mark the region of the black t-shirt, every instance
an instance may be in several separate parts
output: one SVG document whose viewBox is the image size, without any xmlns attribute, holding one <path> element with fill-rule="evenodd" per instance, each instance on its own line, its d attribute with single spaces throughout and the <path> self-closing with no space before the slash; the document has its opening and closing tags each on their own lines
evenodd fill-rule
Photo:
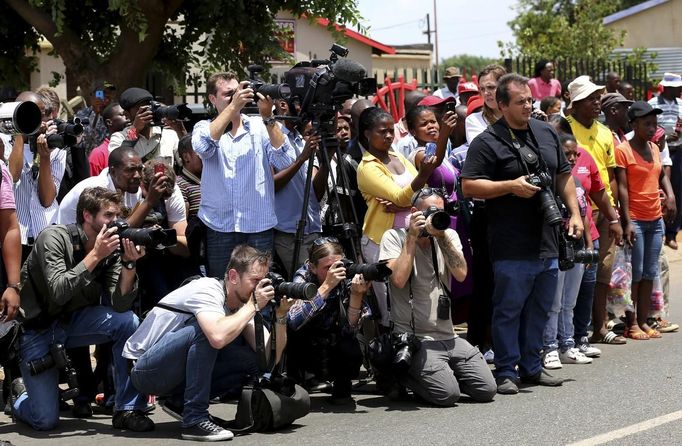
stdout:
<svg viewBox="0 0 682 446">
<path fill-rule="evenodd" d="M 558 256 L 558 234 L 554 228 L 544 223 L 543 213 L 540 209 L 539 193 L 529 199 L 517 197 L 510 194 L 493 199 L 486 200 L 486 208 L 488 215 L 488 229 L 490 252 L 493 260 L 553 258 Z M 514 147 L 509 129 L 504 119 L 500 120 L 473 140 L 468 150 L 467 159 L 462 172 L 462 177 L 469 179 L 485 179 L 495 181 L 513 180 L 526 173 Z M 571 169 L 563 153 L 556 132 L 549 124 L 531 118 L 528 131 L 515 130 L 514 134 L 521 143 L 540 151 L 554 182 L 558 173 L 570 173 Z"/>
</svg>

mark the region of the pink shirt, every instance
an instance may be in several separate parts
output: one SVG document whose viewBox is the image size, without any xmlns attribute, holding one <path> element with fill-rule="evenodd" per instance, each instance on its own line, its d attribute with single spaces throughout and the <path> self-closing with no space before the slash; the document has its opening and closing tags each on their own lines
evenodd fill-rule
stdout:
<svg viewBox="0 0 682 446">
<path fill-rule="evenodd" d="M 109 138 L 105 138 L 103 142 L 98 146 L 92 150 L 90 154 L 88 159 L 90 167 L 90 175 L 95 176 L 99 175 L 104 168 L 108 167 L 108 162 L 109 152 L 108 147 L 110 142 Z"/>
<path fill-rule="evenodd" d="M 578 179 L 585 190 L 587 194 L 588 205 L 590 203 L 589 194 L 605 189 L 597 166 L 591 155 L 582 147 L 578 147 L 578 156 L 575 164 L 572 170 L 572 175 Z M 593 240 L 599 239 L 599 233 L 593 220 L 592 212 L 588 212 L 587 217 L 590 227 L 590 234 Z"/>
<path fill-rule="evenodd" d="M 529 80 L 528 84 L 531 90 L 533 98 L 537 100 L 541 100 L 546 97 L 550 96 L 557 97 L 561 95 L 561 86 L 560 82 L 556 79 L 551 79 L 550 82 L 545 82 L 542 78 L 538 77 L 534 77 Z"/>
<path fill-rule="evenodd" d="M 0 162 L 2 178 L 0 185 L 0 209 L 16 209 L 15 199 L 13 189 L 13 182 L 11 178 L 11 175 L 7 167 L 4 163 Z"/>
</svg>

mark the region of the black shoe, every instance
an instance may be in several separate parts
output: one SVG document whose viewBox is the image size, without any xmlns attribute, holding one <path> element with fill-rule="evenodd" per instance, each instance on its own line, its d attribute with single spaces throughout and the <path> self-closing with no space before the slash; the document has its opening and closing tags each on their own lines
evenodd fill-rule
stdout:
<svg viewBox="0 0 682 446">
<path fill-rule="evenodd" d="M 219 426 L 209 419 L 207 419 L 193 426 L 181 429 L 181 435 L 183 440 L 204 441 L 221 441 L 230 440 L 235 436 L 232 432 Z"/>
<path fill-rule="evenodd" d="M 86 402 L 75 402 L 71 410 L 74 417 L 79 418 L 92 418 L 93 412 L 90 403 Z"/>
<path fill-rule="evenodd" d="M 159 404 L 161 405 L 163 411 L 178 421 L 182 421 L 182 415 L 184 407 L 173 403 L 171 400 L 166 399 L 164 400 L 159 400 Z"/>
<path fill-rule="evenodd" d="M 19 398 L 22 394 L 26 393 L 26 390 L 23 378 L 20 377 L 13 380 L 11 384 L 11 391 L 12 395 L 15 400 Z"/>
<path fill-rule="evenodd" d="M 112 420 L 112 424 L 115 429 L 123 429 L 138 432 L 145 432 L 154 430 L 154 422 L 140 410 L 125 410 L 123 411 L 116 411 L 113 416 Z"/>
<path fill-rule="evenodd" d="M 498 377 L 496 379 L 497 389 L 497 393 L 502 394 L 509 395 L 518 394 L 519 389 L 516 383 L 512 378 L 506 377 Z"/>
<path fill-rule="evenodd" d="M 543 369 L 535 375 L 529 376 L 521 377 L 521 382 L 529 384 L 554 387 L 563 385 L 564 380 L 553 376 Z"/>
</svg>

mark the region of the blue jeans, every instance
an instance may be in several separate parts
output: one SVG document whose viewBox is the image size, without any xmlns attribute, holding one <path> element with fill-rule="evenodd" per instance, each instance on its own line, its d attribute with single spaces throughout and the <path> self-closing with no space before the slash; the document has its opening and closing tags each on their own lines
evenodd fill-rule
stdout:
<svg viewBox="0 0 682 446">
<path fill-rule="evenodd" d="M 632 223 L 635 229 L 636 237 L 632 251 L 632 281 L 635 283 L 644 280 L 654 280 L 658 274 L 658 264 L 663 241 L 663 228 L 661 224 L 661 218 L 653 221 L 643 221 L 633 220 Z"/>
<path fill-rule="evenodd" d="M 266 252 L 271 252 L 273 248 L 273 233 L 272 229 L 256 233 L 244 233 L 232 232 L 226 233 L 220 232 L 207 228 L 207 261 L 208 276 L 223 279 L 233 250 L 237 246 L 241 244 L 247 244 L 259 250 Z"/>
<path fill-rule="evenodd" d="M 213 375 L 211 381 L 211 397 L 217 397 L 227 395 L 234 397 L 238 397 L 244 384 L 248 382 L 251 378 L 257 377 L 261 374 L 257 364 L 257 358 L 256 353 L 246 342 L 243 336 L 238 336 L 234 341 L 219 351 L 213 371 Z"/>
<path fill-rule="evenodd" d="M 493 262 L 495 285 L 492 300 L 493 307 L 492 324 L 492 332 L 495 349 L 496 376 L 501 377 L 517 378 L 517 373 L 515 368 L 518 364 L 520 376 L 531 376 L 540 372 L 542 367 L 540 354 L 543 344 L 542 335 L 555 294 L 558 277 L 558 258 L 532 260 L 499 260 Z"/>
<path fill-rule="evenodd" d="M 579 340 L 588 335 L 587 331 L 591 323 L 592 307 L 596 283 L 597 269 L 597 264 L 587 264 L 585 267 L 576 302 L 573 312 L 574 338 Z M 594 249 L 599 250 L 599 240 L 594 240 Z"/>
<path fill-rule="evenodd" d="M 576 303 L 585 265 L 576 263 L 574 267 L 566 271 L 559 271 L 557 287 L 552 306 L 548 315 L 549 318 L 543 334 L 543 341 L 545 351 L 555 350 L 559 348 L 564 352 L 575 346 L 574 336 L 573 315 L 573 311 Z"/>
<path fill-rule="evenodd" d="M 55 427 L 59 419 L 59 370 L 51 368 L 37 375 L 31 375 L 27 362 L 41 358 L 48 354 L 51 344 L 60 343 L 69 348 L 113 342 L 114 379 L 116 388 L 115 411 L 142 409 L 146 407 L 147 397 L 141 394 L 133 387 L 128 374 L 128 361 L 121 355 L 125 343 L 139 325 L 139 319 L 130 311 L 120 313 L 114 312 L 111 307 L 99 306 L 89 306 L 73 313 L 69 325 L 64 326 L 55 321 L 48 329 L 38 330 L 27 329 L 19 338 L 20 366 L 27 392 L 18 398 L 14 405 L 16 417 L 38 430 L 49 430 Z"/>
</svg>

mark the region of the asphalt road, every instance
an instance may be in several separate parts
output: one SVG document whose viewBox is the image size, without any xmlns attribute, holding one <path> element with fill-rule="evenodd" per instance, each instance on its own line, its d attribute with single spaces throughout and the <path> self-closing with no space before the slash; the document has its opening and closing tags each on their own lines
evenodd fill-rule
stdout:
<svg viewBox="0 0 682 446">
<path fill-rule="evenodd" d="M 682 376 L 680 372 L 682 352 L 682 333 L 671 333 L 658 340 L 632 341 L 623 346 L 599 346 L 604 353 L 590 365 L 564 365 L 563 369 L 551 373 L 569 380 L 560 388 L 527 387 L 515 396 L 498 395 L 493 403 L 477 404 L 463 400 L 454 408 L 426 407 L 413 402 L 391 403 L 386 398 L 366 393 L 356 395 L 356 408 L 329 406 L 325 401 L 326 395 L 312 394 L 312 412 L 284 432 L 236 437 L 232 443 L 242 445 L 337 445 L 356 444 L 379 445 L 518 445 L 596 445 L 682 444 Z M 137 434 L 113 430 L 109 416 L 97 415 L 87 421 L 63 417 L 58 429 L 49 433 L 35 432 L 21 424 L 13 424 L 5 415 L 0 415 L 0 438 L 18 445 L 44 445 L 49 438 L 52 446 L 107 444 L 126 445 L 161 445 L 188 444 L 179 437 L 179 424 L 159 409 L 152 414 L 157 430 L 147 434 Z M 682 323 L 682 302 L 678 298 L 682 290 L 682 255 L 671 253 L 671 320 Z M 235 405 L 219 404 L 211 406 L 211 413 L 224 418 L 234 417 Z"/>
</svg>

